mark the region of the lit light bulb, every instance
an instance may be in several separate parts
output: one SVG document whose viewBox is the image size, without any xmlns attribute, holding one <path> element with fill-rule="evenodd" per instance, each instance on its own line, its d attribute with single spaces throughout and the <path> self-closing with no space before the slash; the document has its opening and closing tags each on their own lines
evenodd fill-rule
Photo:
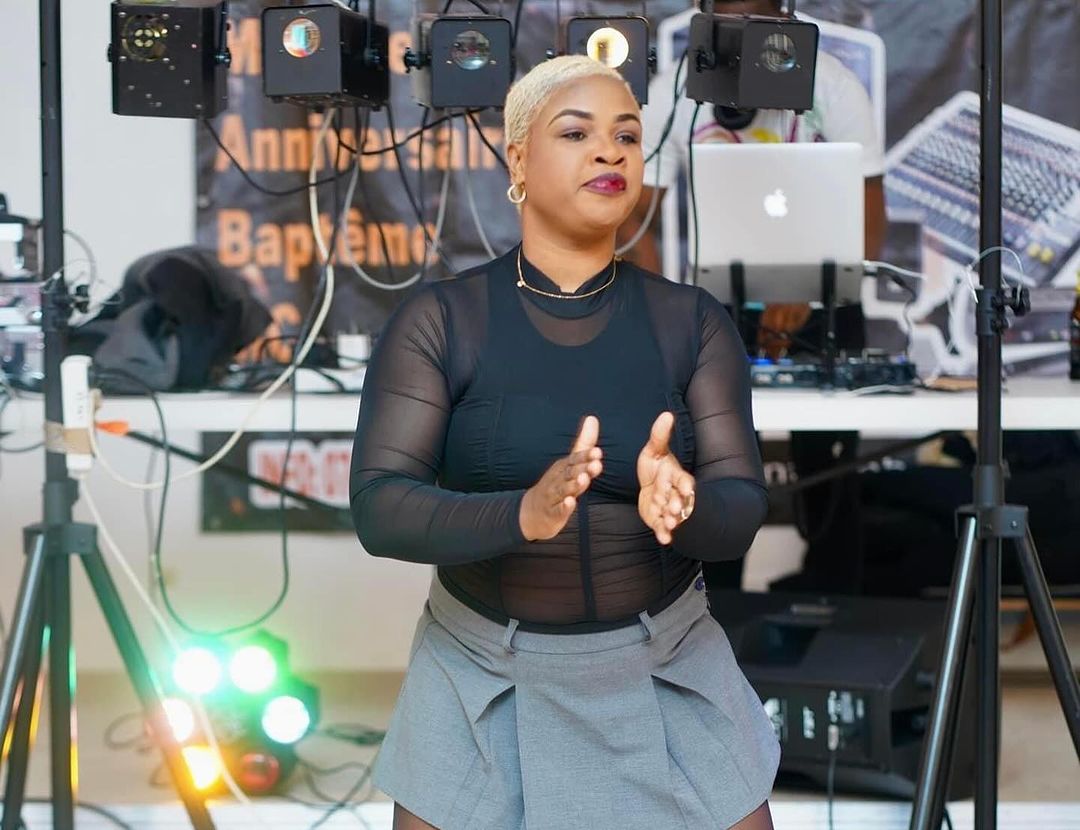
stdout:
<svg viewBox="0 0 1080 830">
<path fill-rule="evenodd" d="M 264 709 L 261 724 L 264 732 L 272 740 L 280 744 L 293 744 L 305 735 L 311 724 L 311 716 L 303 702 L 293 696 L 280 696 L 269 701 Z"/>
<path fill-rule="evenodd" d="M 630 47 L 625 35 L 612 27 L 602 27 L 594 31 L 590 36 L 586 45 L 587 55 L 592 59 L 612 68 L 616 68 L 622 65 L 629 57 Z"/>
</svg>

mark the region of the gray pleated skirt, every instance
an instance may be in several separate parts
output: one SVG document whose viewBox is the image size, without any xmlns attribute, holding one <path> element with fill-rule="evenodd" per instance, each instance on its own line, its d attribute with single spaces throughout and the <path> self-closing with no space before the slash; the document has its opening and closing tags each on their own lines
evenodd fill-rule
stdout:
<svg viewBox="0 0 1080 830">
<path fill-rule="evenodd" d="M 414 636 L 408 671 L 372 775 L 376 786 L 411 812 L 441 830 L 722 830 L 751 813 L 769 797 L 781 752 L 762 705 L 737 664 L 722 627 L 708 614 L 700 580 L 654 618 L 642 612 L 639 624 L 599 633 L 558 635 L 518 631 L 515 620 L 505 627 L 476 613 L 448 593 L 436 576 Z"/>
</svg>

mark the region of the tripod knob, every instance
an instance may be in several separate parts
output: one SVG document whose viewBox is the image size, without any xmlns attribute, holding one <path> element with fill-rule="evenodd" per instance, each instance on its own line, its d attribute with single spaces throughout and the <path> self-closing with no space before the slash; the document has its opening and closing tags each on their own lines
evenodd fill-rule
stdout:
<svg viewBox="0 0 1080 830">
<path fill-rule="evenodd" d="M 1031 309 L 1030 293 L 1028 288 L 1024 286 L 1010 286 L 1005 293 L 1005 302 L 1013 311 L 1016 316 L 1019 317 L 1026 315 Z"/>
<path fill-rule="evenodd" d="M 85 284 L 81 284 L 72 289 L 72 303 L 75 309 L 81 313 L 87 313 L 90 303 L 89 290 L 89 286 Z"/>
</svg>

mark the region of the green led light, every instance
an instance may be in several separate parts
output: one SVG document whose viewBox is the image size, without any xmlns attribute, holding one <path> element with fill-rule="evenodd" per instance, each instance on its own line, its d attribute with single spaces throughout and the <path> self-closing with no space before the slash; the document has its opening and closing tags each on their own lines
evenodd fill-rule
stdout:
<svg viewBox="0 0 1080 830">
<path fill-rule="evenodd" d="M 229 676 L 236 687 L 245 692 L 254 694 L 267 690 L 274 682 L 277 675 L 277 665 L 273 657 L 266 648 L 256 645 L 250 645 L 242 648 L 235 652 L 229 662 Z"/>
<path fill-rule="evenodd" d="M 219 660 L 210 650 L 202 647 L 193 647 L 184 650 L 176 658 L 173 664 L 173 679 L 180 689 L 192 695 L 204 695 L 213 691 L 221 681 L 222 668 Z"/>
<path fill-rule="evenodd" d="M 311 724 L 311 716 L 305 704 L 294 696 L 279 696 L 269 701 L 264 709 L 261 721 L 262 729 L 269 738 L 279 744 L 293 744 L 305 735 Z"/>
</svg>

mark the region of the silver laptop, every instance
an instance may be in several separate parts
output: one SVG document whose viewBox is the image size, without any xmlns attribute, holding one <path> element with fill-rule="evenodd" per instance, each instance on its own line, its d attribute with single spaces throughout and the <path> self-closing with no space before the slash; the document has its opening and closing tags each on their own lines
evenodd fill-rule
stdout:
<svg viewBox="0 0 1080 830">
<path fill-rule="evenodd" d="M 698 283 L 726 303 L 732 301 L 732 263 L 741 263 L 747 302 L 808 302 L 822 299 L 822 265 L 828 261 L 836 265 L 837 301 L 857 303 L 863 271 L 864 247 L 864 186 L 861 145 L 852 143 L 728 144 L 694 144 L 694 176 L 700 233 Z M 692 212 L 688 219 L 688 256 L 693 270 L 695 226 Z"/>
</svg>

